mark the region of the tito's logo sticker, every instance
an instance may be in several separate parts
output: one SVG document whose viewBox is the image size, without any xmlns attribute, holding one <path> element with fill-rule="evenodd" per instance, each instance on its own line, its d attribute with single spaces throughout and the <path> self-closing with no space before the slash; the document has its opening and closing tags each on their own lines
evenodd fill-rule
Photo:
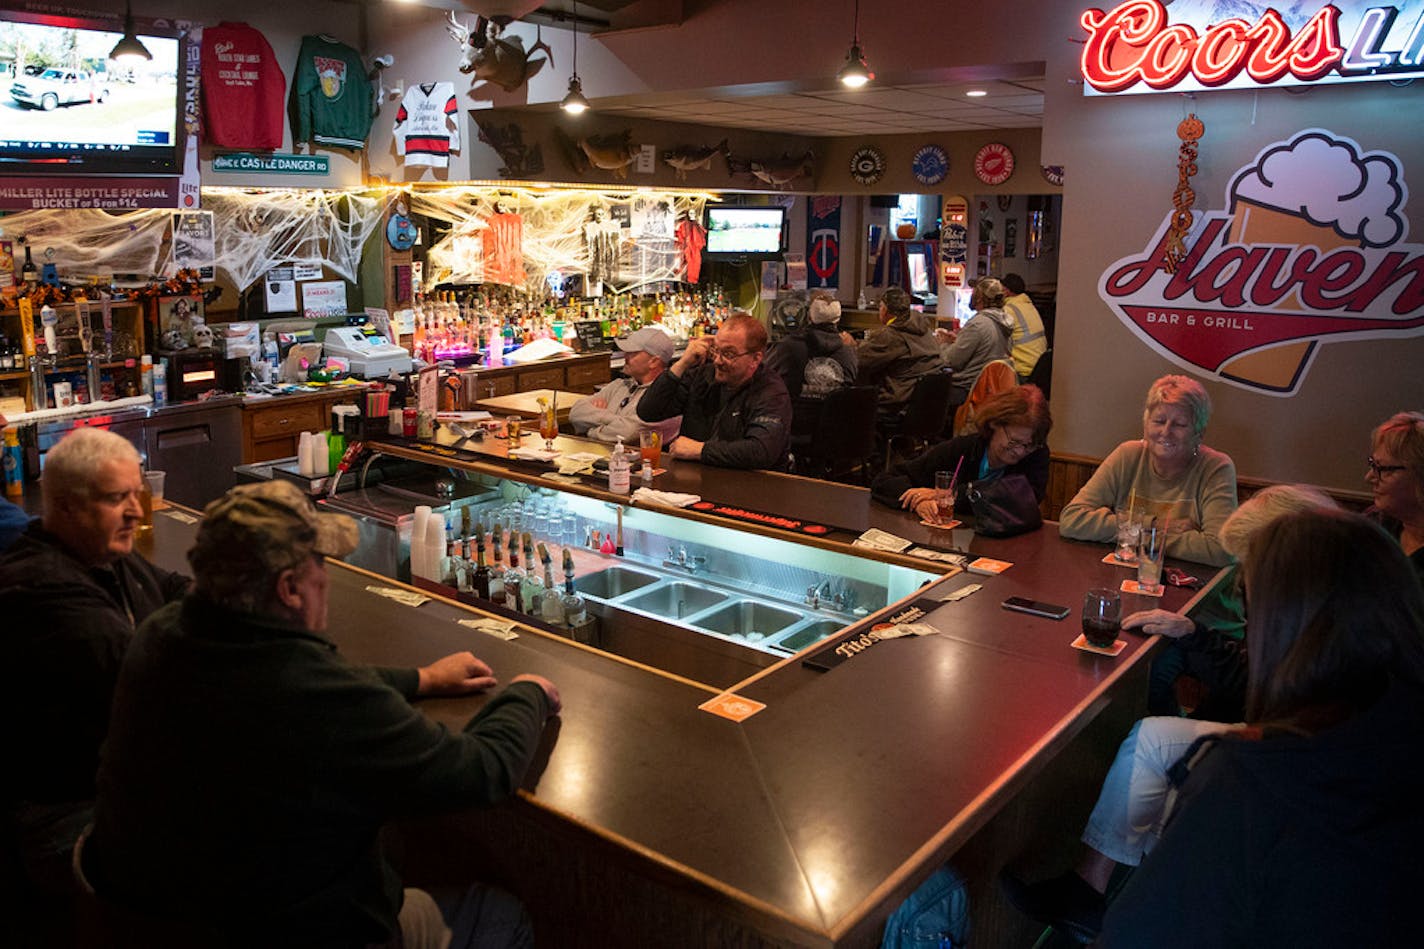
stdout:
<svg viewBox="0 0 1424 949">
<path fill-rule="evenodd" d="M 1185 367 L 1249 389 L 1283 395 L 1296 393 L 1321 342 L 1424 336 L 1424 245 L 1407 242 L 1409 222 L 1404 213 L 1408 192 L 1401 163 L 1393 153 L 1363 150 L 1356 142 L 1323 129 L 1308 129 L 1262 150 L 1251 165 L 1239 170 L 1228 186 L 1225 212 L 1195 212 L 1185 257 L 1175 275 L 1164 270 L 1170 211 L 1143 254 L 1119 259 L 1100 277 L 1099 295 L 1135 334 L 1163 356 Z"/>
</svg>

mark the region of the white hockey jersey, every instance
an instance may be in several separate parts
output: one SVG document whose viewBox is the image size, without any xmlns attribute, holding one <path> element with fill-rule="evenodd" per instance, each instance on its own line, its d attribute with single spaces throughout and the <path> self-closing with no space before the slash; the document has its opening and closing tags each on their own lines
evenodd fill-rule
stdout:
<svg viewBox="0 0 1424 949">
<path fill-rule="evenodd" d="M 449 152 L 460 151 L 458 105 L 453 85 L 450 81 L 412 85 L 407 89 L 396 116 L 394 131 L 397 154 L 405 157 L 405 164 L 443 168 L 448 166 Z"/>
</svg>

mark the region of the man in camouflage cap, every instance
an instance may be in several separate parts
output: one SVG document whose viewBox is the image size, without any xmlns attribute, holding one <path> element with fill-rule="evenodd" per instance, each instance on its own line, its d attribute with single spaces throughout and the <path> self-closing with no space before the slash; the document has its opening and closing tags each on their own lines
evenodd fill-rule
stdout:
<svg viewBox="0 0 1424 949">
<path fill-rule="evenodd" d="M 435 944 L 452 935 L 432 898 L 420 890 L 404 890 L 376 841 L 382 823 L 395 816 L 494 803 L 516 790 L 536 750 L 545 720 L 561 708 L 556 687 L 540 676 L 520 675 L 459 732 L 453 734 L 412 707 L 413 698 L 488 690 L 496 683 L 488 665 L 464 651 L 417 670 L 354 667 L 323 634 L 327 612 L 327 556 L 346 556 L 358 543 L 356 523 L 344 515 L 319 510 L 290 482 L 238 486 L 208 507 L 189 559 L 197 576 L 193 593 L 143 625 L 121 668 L 110 732 L 101 760 L 94 832 L 83 848 L 83 864 L 97 892 L 113 901 L 193 927 L 205 944 L 333 946 L 425 945 L 422 931 L 435 930 Z M 527 919 L 512 897 L 475 890 L 445 912 L 455 923 L 455 945 L 466 945 L 472 931 L 492 945 L 531 945 Z"/>
</svg>

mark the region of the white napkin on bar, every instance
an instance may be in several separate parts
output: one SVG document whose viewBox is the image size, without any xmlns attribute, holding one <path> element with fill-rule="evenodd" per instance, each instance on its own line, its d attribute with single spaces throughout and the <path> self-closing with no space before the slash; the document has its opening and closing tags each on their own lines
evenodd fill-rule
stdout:
<svg viewBox="0 0 1424 949">
<path fill-rule="evenodd" d="M 509 457 L 526 460 L 552 461 L 558 457 L 560 453 L 556 450 L 545 450 L 541 448 L 520 447 L 509 450 Z"/>
<path fill-rule="evenodd" d="M 633 500 L 649 504 L 676 507 L 687 507 L 701 500 L 699 495 L 662 491 L 640 486 L 632 495 Z"/>
</svg>

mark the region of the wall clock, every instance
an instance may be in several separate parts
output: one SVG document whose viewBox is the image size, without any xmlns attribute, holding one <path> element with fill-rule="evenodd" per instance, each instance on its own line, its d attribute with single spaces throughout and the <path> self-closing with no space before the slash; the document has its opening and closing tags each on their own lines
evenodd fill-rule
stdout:
<svg viewBox="0 0 1424 949">
<path fill-rule="evenodd" d="M 852 155 L 850 166 L 850 172 L 853 179 L 858 183 L 864 185 L 874 184 L 882 178 L 885 168 L 885 161 L 883 153 L 876 148 L 867 146 L 859 149 Z"/>
<path fill-rule="evenodd" d="M 940 145 L 924 145 L 912 157 L 912 173 L 919 182 L 926 185 L 934 185 L 944 181 L 950 167 L 946 151 Z"/>
<path fill-rule="evenodd" d="M 974 170 L 976 175 L 984 184 L 995 185 L 1002 184 L 1012 175 L 1014 168 L 1014 157 L 1012 151 L 1003 143 L 989 143 L 980 149 L 974 158 Z"/>
</svg>

